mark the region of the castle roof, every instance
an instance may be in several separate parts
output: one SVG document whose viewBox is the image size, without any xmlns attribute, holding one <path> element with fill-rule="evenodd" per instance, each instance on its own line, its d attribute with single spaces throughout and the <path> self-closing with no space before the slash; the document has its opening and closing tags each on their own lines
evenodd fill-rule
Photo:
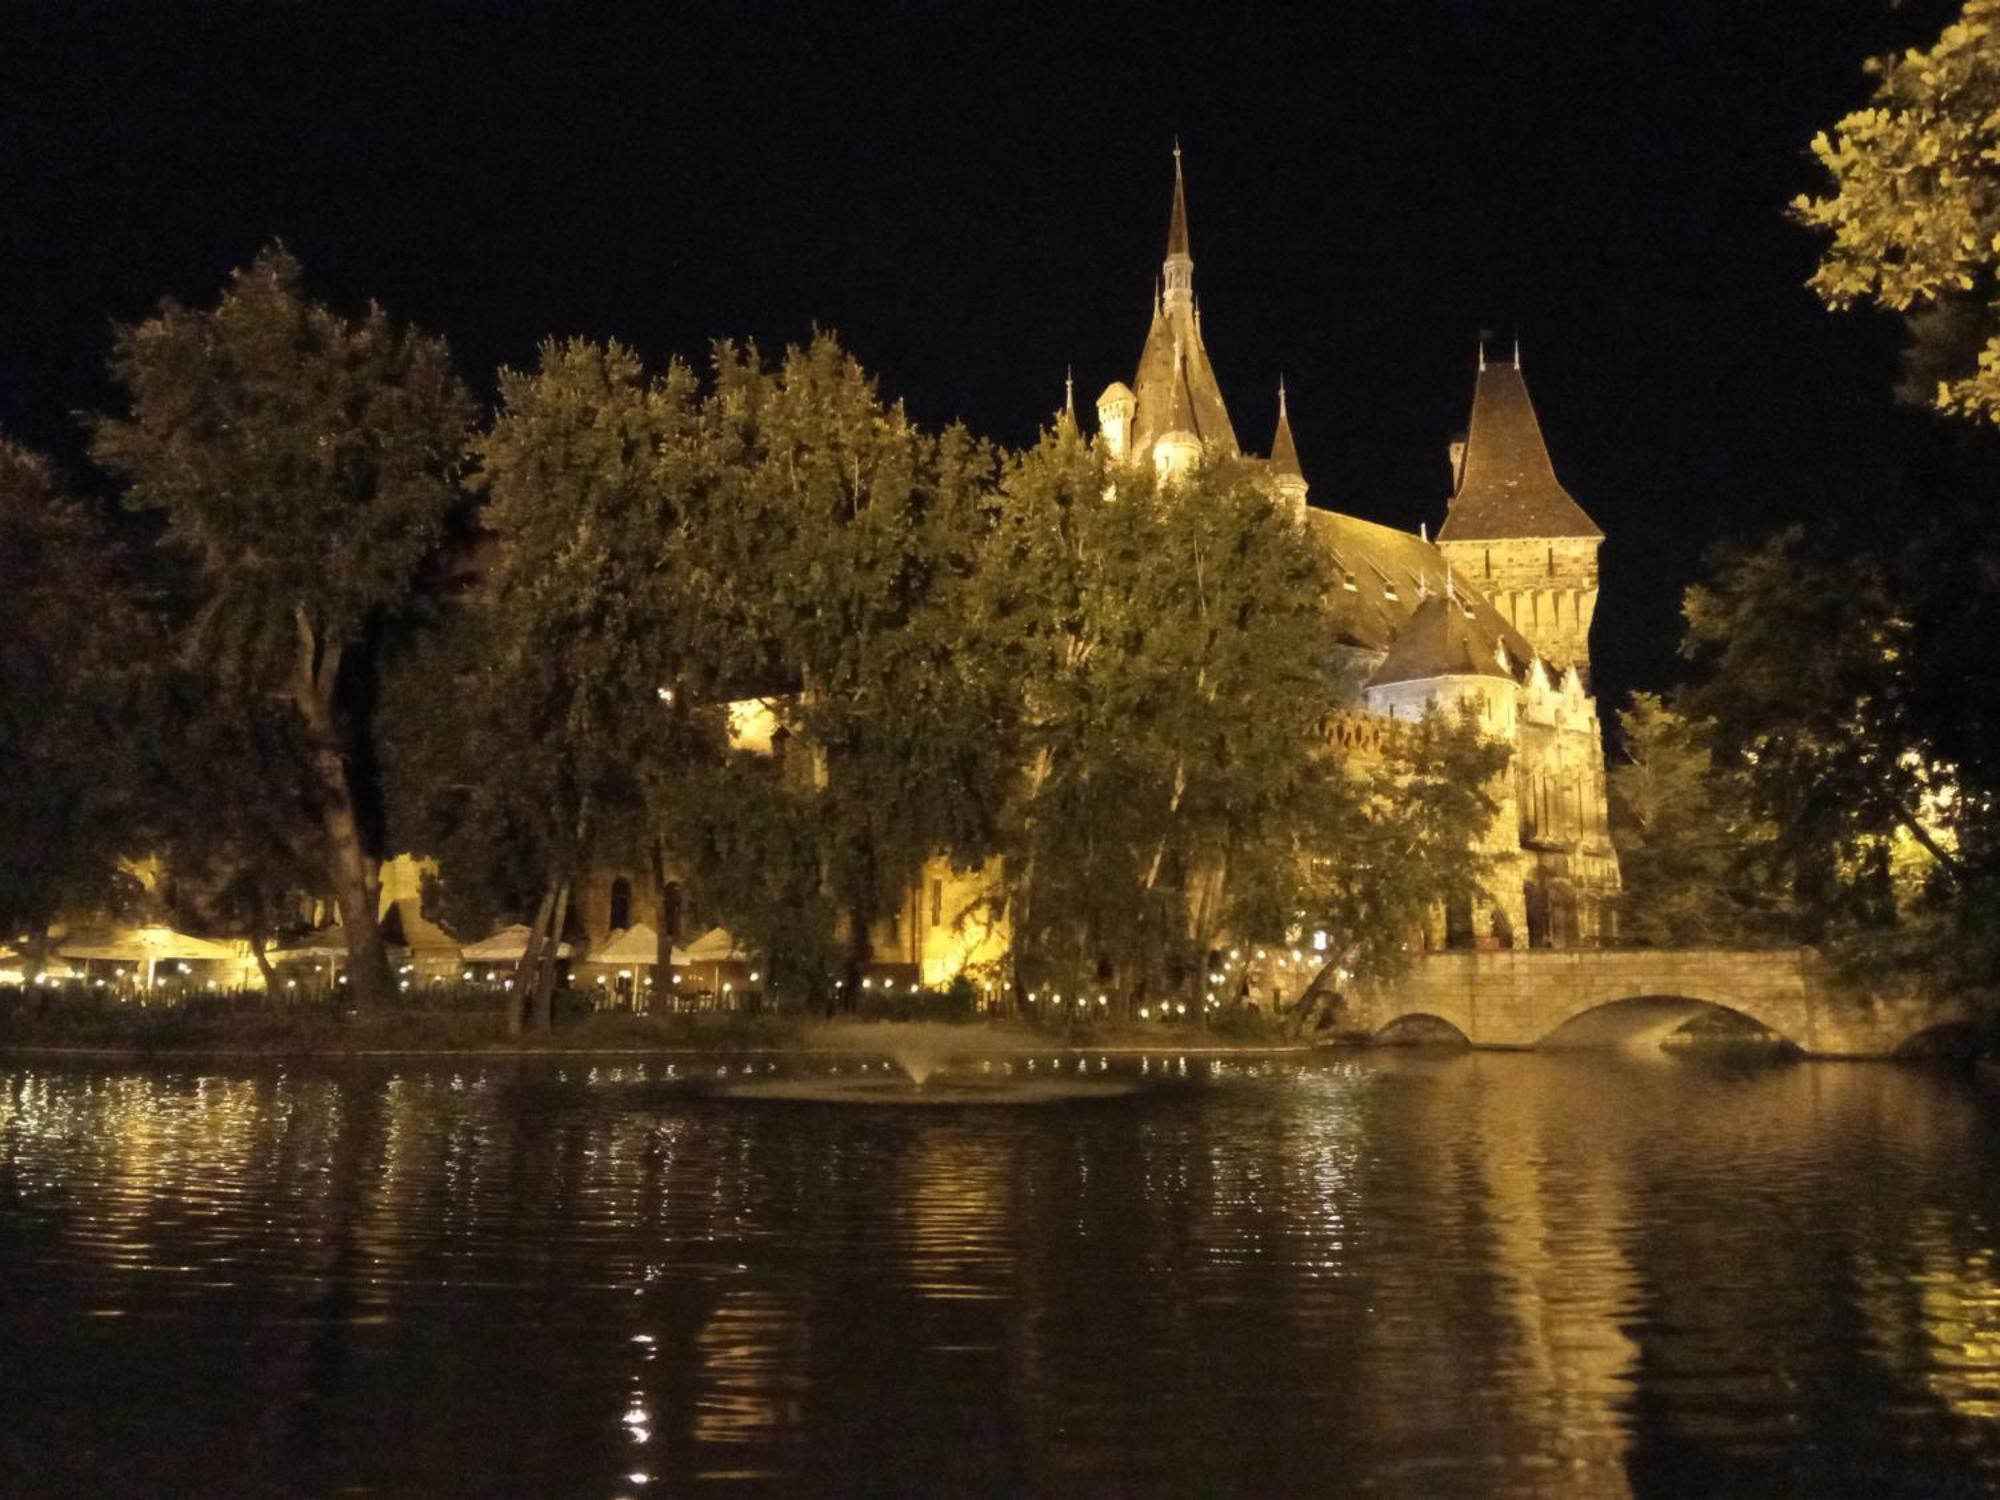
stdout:
<svg viewBox="0 0 2000 1500">
<path fill-rule="evenodd" d="M 1482 659 L 1499 671 L 1498 652 L 1506 650 L 1512 676 L 1524 672 L 1537 655 L 1534 646 L 1500 614 L 1478 589 L 1452 569 L 1437 544 L 1407 532 L 1330 510 L 1306 510 L 1307 534 L 1335 567 L 1338 644 L 1371 652 L 1391 652 L 1425 603 L 1442 595 L 1465 624 L 1466 636 Z"/>
<path fill-rule="evenodd" d="M 1366 686 L 1375 687 L 1453 676 L 1487 676 L 1513 681 L 1513 674 L 1501 665 L 1495 643 L 1482 638 L 1475 611 L 1467 602 L 1440 592 L 1422 600 L 1408 618 Z"/>
<path fill-rule="evenodd" d="M 1483 362 L 1477 379 L 1460 479 L 1438 538 L 1447 542 L 1526 538 L 1601 538 L 1603 534 L 1557 480 L 1517 359 L 1513 364 Z"/>
<path fill-rule="evenodd" d="M 1169 307 L 1156 314 L 1146 340 L 1133 388 L 1137 399 L 1134 451 L 1143 451 L 1155 440 L 1169 431 L 1193 431 L 1205 445 L 1230 455 L 1239 451 L 1236 437 L 1200 333 L 1199 320 L 1183 309 Z M 1176 420 L 1173 410 L 1177 400 L 1186 402 L 1188 420 Z"/>
<path fill-rule="evenodd" d="M 1270 470 L 1274 475 L 1304 478 L 1298 457 L 1288 417 L 1285 387 L 1281 379 L 1279 386 L 1279 408 L 1276 429 L 1270 452 Z"/>
<path fill-rule="evenodd" d="M 1156 304 L 1133 384 L 1137 405 L 1133 435 L 1133 452 L 1144 453 L 1160 436 L 1173 431 L 1192 431 L 1210 451 L 1233 455 L 1240 450 L 1203 338 L 1200 317 L 1191 295 L 1192 263 L 1179 147 L 1175 149 L 1175 176 L 1166 261 L 1170 294 Z M 1184 417 L 1175 417 L 1176 402 L 1186 403 Z"/>
</svg>

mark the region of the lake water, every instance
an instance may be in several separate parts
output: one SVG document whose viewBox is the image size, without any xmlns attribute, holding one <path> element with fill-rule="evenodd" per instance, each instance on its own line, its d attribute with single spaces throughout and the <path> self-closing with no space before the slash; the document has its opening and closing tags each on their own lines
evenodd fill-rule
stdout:
<svg viewBox="0 0 2000 1500">
<path fill-rule="evenodd" d="M 1993 1109 L 1963 1084 L 1880 1064 L 1728 1069 L 1667 1056 L 1378 1053 L 1264 1060 L 1081 1059 L 1086 1078 L 1136 1076 L 1130 1095 L 1011 1107 L 909 1108 L 707 1098 L 717 1064 L 263 1067 L 0 1063 L 0 1494 L 431 1494 L 504 1495 L 867 1494 L 1551 1496 L 1991 1494 L 2000 1484 L 2000 1144 Z"/>
</svg>

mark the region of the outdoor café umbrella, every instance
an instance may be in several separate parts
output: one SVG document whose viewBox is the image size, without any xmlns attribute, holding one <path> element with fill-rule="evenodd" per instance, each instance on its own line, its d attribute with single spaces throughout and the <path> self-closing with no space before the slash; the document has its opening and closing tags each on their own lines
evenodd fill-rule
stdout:
<svg viewBox="0 0 2000 1500">
<path fill-rule="evenodd" d="M 306 934 L 284 947 L 267 950 L 264 958 L 273 966 L 298 963 L 310 965 L 315 971 L 321 963 L 326 964 L 329 981 L 338 968 L 344 966 L 350 956 L 344 928 L 337 924 Z M 406 956 L 407 950 L 396 944 L 385 944 L 385 954 L 393 966 Z"/>
<path fill-rule="evenodd" d="M 478 942 L 465 946 L 462 950 L 463 960 L 473 963 L 494 963 L 519 962 L 525 955 L 530 935 L 530 928 L 524 924 L 515 924 L 501 929 Z M 557 946 L 557 957 L 564 958 L 571 956 L 571 945 L 564 943 Z"/>
<path fill-rule="evenodd" d="M 239 956 L 233 948 L 155 924 L 119 931 L 103 939 L 64 943 L 57 952 L 65 959 L 141 964 L 145 986 L 152 986 L 157 965 L 162 962 L 229 961 Z"/>
<path fill-rule="evenodd" d="M 645 923 L 638 923 L 615 937 L 591 955 L 591 962 L 609 966 L 639 968 L 655 965 L 658 961 L 658 938 L 653 929 Z M 688 951 L 669 946 L 669 958 L 671 963 L 684 964 L 690 960 Z"/>
</svg>

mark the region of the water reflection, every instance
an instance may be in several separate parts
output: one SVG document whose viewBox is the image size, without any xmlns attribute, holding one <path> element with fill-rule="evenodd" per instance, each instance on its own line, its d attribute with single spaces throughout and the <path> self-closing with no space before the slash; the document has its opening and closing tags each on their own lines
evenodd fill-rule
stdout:
<svg viewBox="0 0 2000 1500">
<path fill-rule="evenodd" d="M 1714 1072 L 1677 1059 L 1471 1055 L 1237 1061 L 1037 1057 L 1037 1074 L 1130 1075 L 1139 1092 L 1086 1105 L 917 1111 L 829 1105 L 748 1106 L 713 1096 L 708 1066 L 209 1070 L 15 1065 L 0 1085 L 0 1492 L 630 1494 L 718 1487 L 792 1493 L 1378 1493 L 1392 1495 L 1925 1494 L 1986 1492 L 2000 1470 L 2000 1162 L 1983 1106 L 1957 1086 L 1893 1069 L 1835 1065 Z"/>
</svg>

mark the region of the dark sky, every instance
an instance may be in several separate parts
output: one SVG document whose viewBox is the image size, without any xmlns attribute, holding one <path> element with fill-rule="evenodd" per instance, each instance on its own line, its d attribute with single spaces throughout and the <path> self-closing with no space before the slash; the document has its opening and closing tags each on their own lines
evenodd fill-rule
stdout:
<svg viewBox="0 0 2000 1500">
<path fill-rule="evenodd" d="M 1082 402 L 1133 372 L 1164 240 L 1173 136 L 1185 144 L 1195 272 L 1209 345 L 1244 443 L 1265 449 L 1282 372 L 1315 501 L 1405 527 L 1442 519 L 1448 438 L 1464 424 L 1477 333 L 1516 335 L 1561 478 L 1607 532 L 1596 654 L 1605 697 L 1669 679 L 1678 599 L 1710 541 L 1828 514 L 1861 515 L 1929 420 L 1891 407 L 1897 330 L 1875 316 L 1831 317 L 1803 289 L 1817 246 L 1782 215 L 1788 197 L 1816 183 L 1808 140 L 1865 97 L 1864 56 L 1935 36 L 1949 6 L 1857 0 L 1771 5 L 1735 0 L 1405 0 L 1279 8 L 778 5 L 403 4 L 80 4 L 0 10 L 0 426 L 73 462 L 77 410 L 104 402 L 109 321 L 139 317 L 161 294 L 211 301 L 228 269 L 281 235 L 333 301 L 370 298 L 445 336 L 480 389 L 549 333 L 616 334 L 657 359 L 730 335 L 780 343 L 834 327 L 917 416 L 1024 443 L 1055 406 L 1072 362 Z"/>
</svg>

